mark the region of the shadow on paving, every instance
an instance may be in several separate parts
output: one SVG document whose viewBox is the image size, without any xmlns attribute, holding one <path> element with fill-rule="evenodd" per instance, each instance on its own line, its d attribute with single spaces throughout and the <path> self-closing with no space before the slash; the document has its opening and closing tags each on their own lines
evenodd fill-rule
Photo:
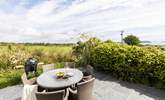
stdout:
<svg viewBox="0 0 165 100">
<path fill-rule="evenodd" d="M 21 97 L 20 97 L 16 99 L 13 100 L 21 100 Z"/>
<path fill-rule="evenodd" d="M 150 98 L 152 99 L 147 99 L 147 98 L 143 100 L 165 100 L 165 91 L 157 89 L 153 87 L 146 86 L 141 84 L 131 83 L 125 81 L 119 80 L 113 77 L 109 74 L 104 74 L 101 72 L 95 72 L 95 76 L 98 81 L 101 81 L 96 85 L 100 85 L 98 86 L 105 84 L 103 83 L 111 84 L 109 83 L 114 83 L 114 86 L 106 85 L 111 87 L 106 87 L 106 88 L 113 89 L 121 93 L 121 95 L 123 91 L 123 95 L 124 94 L 125 94 L 124 92 L 127 92 L 127 90 L 134 91 L 134 93 L 138 93 L 139 96 L 145 96 Z M 137 98 L 136 98 L 136 100 L 142 100 Z M 124 100 L 128 100 L 128 96 L 127 99 L 122 99 Z M 123 87 L 125 90 L 122 90 Z M 102 80 L 102 84 L 101 82 Z"/>
</svg>

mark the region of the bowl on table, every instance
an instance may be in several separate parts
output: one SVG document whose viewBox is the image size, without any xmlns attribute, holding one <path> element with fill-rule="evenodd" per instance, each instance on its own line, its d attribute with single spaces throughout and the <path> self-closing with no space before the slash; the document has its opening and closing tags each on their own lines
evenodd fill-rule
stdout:
<svg viewBox="0 0 165 100">
<path fill-rule="evenodd" d="M 57 72 L 56 75 L 57 78 L 63 78 L 65 75 L 65 73 L 63 72 Z"/>
</svg>

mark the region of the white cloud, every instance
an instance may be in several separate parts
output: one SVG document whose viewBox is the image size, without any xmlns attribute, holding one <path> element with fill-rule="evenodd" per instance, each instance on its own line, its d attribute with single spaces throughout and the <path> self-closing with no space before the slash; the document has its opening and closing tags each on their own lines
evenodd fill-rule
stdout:
<svg viewBox="0 0 165 100">
<path fill-rule="evenodd" d="M 24 7 L 24 3 L 28 3 L 29 2 L 20 3 L 13 8 L 10 12 L 6 11 L 6 7 L 0 10 L 0 41 L 5 41 L 30 42 L 67 42 L 71 42 L 77 40 L 78 33 L 87 32 L 94 32 L 94 35 L 99 37 L 105 39 L 111 38 L 115 40 L 120 40 L 120 37 L 118 33 L 121 30 L 127 30 L 134 33 L 144 40 L 148 40 L 150 39 L 157 40 L 159 39 L 164 40 L 163 36 L 165 37 L 163 33 L 165 29 L 160 31 L 155 28 L 154 27 L 165 26 L 165 6 L 163 5 L 165 1 L 161 0 L 78 0 L 70 2 L 65 1 L 65 2 L 53 0 L 41 2 L 33 6 L 28 8 Z M 0 6 L 2 4 L 10 5 L 4 1 L 0 2 Z M 132 29 L 139 29 L 141 33 L 137 34 L 137 30 Z M 144 32 L 152 32 L 152 35 L 149 35 L 149 33 L 142 33 Z M 156 30 L 149 31 L 153 28 Z M 7 8 L 11 9 L 8 5 Z M 158 37 L 158 33 L 155 32 L 160 32 Z"/>
</svg>

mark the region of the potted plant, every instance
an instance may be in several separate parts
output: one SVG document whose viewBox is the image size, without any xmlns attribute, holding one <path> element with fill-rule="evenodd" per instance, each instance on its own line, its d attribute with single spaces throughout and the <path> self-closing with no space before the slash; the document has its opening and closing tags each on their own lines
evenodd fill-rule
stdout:
<svg viewBox="0 0 165 100">
<path fill-rule="evenodd" d="M 83 38 L 81 39 L 85 41 L 81 41 L 77 42 L 77 45 L 73 47 L 74 52 L 78 59 L 78 66 L 80 66 L 82 71 L 83 71 L 83 72 L 85 76 L 93 74 L 93 67 L 91 65 L 91 53 L 94 47 L 95 47 L 100 43 L 102 42 L 98 39 L 94 37 L 92 38 L 88 38 L 90 37 L 84 34 L 82 34 L 81 38 Z"/>
</svg>

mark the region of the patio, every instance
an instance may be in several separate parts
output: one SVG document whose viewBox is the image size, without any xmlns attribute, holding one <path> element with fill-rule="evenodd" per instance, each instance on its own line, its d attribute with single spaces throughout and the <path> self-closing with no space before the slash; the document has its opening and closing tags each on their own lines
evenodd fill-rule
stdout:
<svg viewBox="0 0 165 100">
<path fill-rule="evenodd" d="M 165 91 L 163 91 L 150 87 L 145 86 L 143 85 L 131 83 L 126 82 L 122 81 L 120 81 L 114 78 L 109 75 L 106 75 L 99 72 L 96 72 L 96 78 L 93 93 L 93 100 L 164 100 L 165 96 Z M 20 100 L 23 86 L 22 85 L 18 85 L 16 86 L 8 87 L 0 90 L 0 100 Z"/>
</svg>

